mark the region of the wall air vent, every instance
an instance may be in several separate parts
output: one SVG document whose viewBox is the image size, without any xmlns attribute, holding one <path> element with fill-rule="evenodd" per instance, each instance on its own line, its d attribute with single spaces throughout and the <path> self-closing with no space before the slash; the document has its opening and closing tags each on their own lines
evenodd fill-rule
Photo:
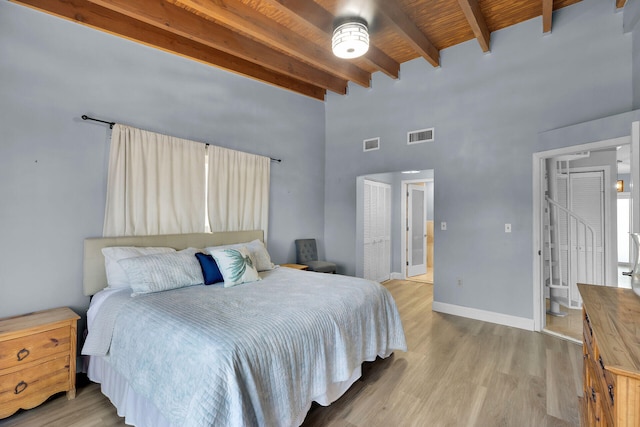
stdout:
<svg viewBox="0 0 640 427">
<path fill-rule="evenodd" d="M 407 133 L 407 144 L 412 145 L 410 144 L 415 144 L 434 141 L 434 128 L 429 128 L 427 129 L 423 129 L 419 130 L 411 131 Z"/>
<path fill-rule="evenodd" d="M 380 147 L 380 138 L 378 138 L 380 137 L 363 140 L 363 151 L 365 152 L 369 151 L 378 150 Z"/>
</svg>

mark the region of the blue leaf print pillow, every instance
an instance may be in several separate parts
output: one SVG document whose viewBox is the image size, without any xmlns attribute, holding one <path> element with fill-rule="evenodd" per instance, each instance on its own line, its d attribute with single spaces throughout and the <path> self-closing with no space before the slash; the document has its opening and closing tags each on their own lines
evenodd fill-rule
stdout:
<svg viewBox="0 0 640 427">
<path fill-rule="evenodd" d="M 209 251 L 216 262 L 224 279 L 224 287 L 231 287 L 240 284 L 261 280 L 256 268 L 256 264 L 245 246 L 234 248 L 216 249 Z"/>
</svg>

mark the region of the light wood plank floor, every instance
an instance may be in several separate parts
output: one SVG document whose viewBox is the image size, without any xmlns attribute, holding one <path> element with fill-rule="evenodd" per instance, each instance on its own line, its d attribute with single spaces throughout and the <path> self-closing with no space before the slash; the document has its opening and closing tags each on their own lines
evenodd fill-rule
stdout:
<svg viewBox="0 0 640 427">
<path fill-rule="evenodd" d="M 433 284 L 433 270 L 432 268 L 428 270 L 426 274 L 410 277 L 407 278 L 408 281 L 418 282 L 425 283 Z"/>
<path fill-rule="evenodd" d="M 583 328 L 582 309 L 570 309 L 561 305 L 561 311 L 566 312 L 568 316 L 560 317 L 553 316 L 546 314 L 545 330 L 581 342 L 582 340 Z M 622 273 L 632 270 L 631 266 L 624 264 L 619 264 L 617 268 L 617 287 L 631 289 L 631 277 Z M 549 310 L 549 300 L 547 297 L 546 302 L 546 309 Z"/>
<path fill-rule="evenodd" d="M 579 426 L 578 397 L 581 393 L 582 350 L 579 345 L 547 335 L 431 312 L 432 284 L 393 280 L 385 283 L 397 302 L 403 321 L 409 348 L 408 352 L 398 352 L 390 358 L 364 364 L 363 375 L 345 395 L 329 407 L 313 406 L 303 426 L 334 426 L 338 427 L 373 426 Z M 32 410 L 20 412 L 0 422 L 1 427 L 18 426 L 125 426 L 108 400 L 100 393 L 98 385 L 89 383 L 78 387 L 76 400 L 68 401 L 63 394 Z"/>
<path fill-rule="evenodd" d="M 561 311 L 568 314 L 566 316 L 560 317 L 547 314 L 544 316 L 546 317 L 545 330 L 564 336 L 577 341 L 582 342 L 583 332 L 583 324 L 582 309 L 570 309 L 562 306 Z M 549 309 L 550 303 L 548 297 L 546 300 L 546 308 Z"/>
</svg>

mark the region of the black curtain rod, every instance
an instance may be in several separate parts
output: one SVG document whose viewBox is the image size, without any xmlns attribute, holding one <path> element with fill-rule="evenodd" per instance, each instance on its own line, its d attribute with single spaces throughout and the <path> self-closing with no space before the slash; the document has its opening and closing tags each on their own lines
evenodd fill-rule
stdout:
<svg viewBox="0 0 640 427">
<path fill-rule="evenodd" d="M 86 115 L 83 115 L 80 117 L 84 120 L 96 121 L 97 122 L 108 124 L 110 125 L 110 129 L 113 129 L 113 127 L 116 123 L 93 118 Z M 283 159 L 278 159 L 270 157 L 270 161 L 281 163 Z M 208 142 L 207 145 L 209 145 Z"/>
<path fill-rule="evenodd" d="M 102 120 L 89 117 L 87 115 L 83 115 L 80 117 L 84 120 L 89 120 L 103 123 L 111 125 L 110 126 L 110 128 L 111 130 L 116 123 L 114 122 L 110 122 Z"/>
</svg>

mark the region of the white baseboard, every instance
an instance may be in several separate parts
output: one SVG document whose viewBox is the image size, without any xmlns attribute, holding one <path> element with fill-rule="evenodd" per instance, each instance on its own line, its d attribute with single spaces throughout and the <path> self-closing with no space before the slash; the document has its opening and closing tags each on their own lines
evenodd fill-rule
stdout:
<svg viewBox="0 0 640 427">
<path fill-rule="evenodd" d="M 393 280 L 402 280 L 404 279 L 402 275 L 402 273 L 396 272 L 392 272 L 390 275 L 390 279 Z"/>
<path fill-rule="evenodd" d="M 524 318 L 498 313 L 461 306 L 433 301 L 432 306 L 432 310 L 437 312 L 459 316 L 488 322 L 532 331 L 534 330 L 534 323 L 533 319 Z"/>
</svg>

